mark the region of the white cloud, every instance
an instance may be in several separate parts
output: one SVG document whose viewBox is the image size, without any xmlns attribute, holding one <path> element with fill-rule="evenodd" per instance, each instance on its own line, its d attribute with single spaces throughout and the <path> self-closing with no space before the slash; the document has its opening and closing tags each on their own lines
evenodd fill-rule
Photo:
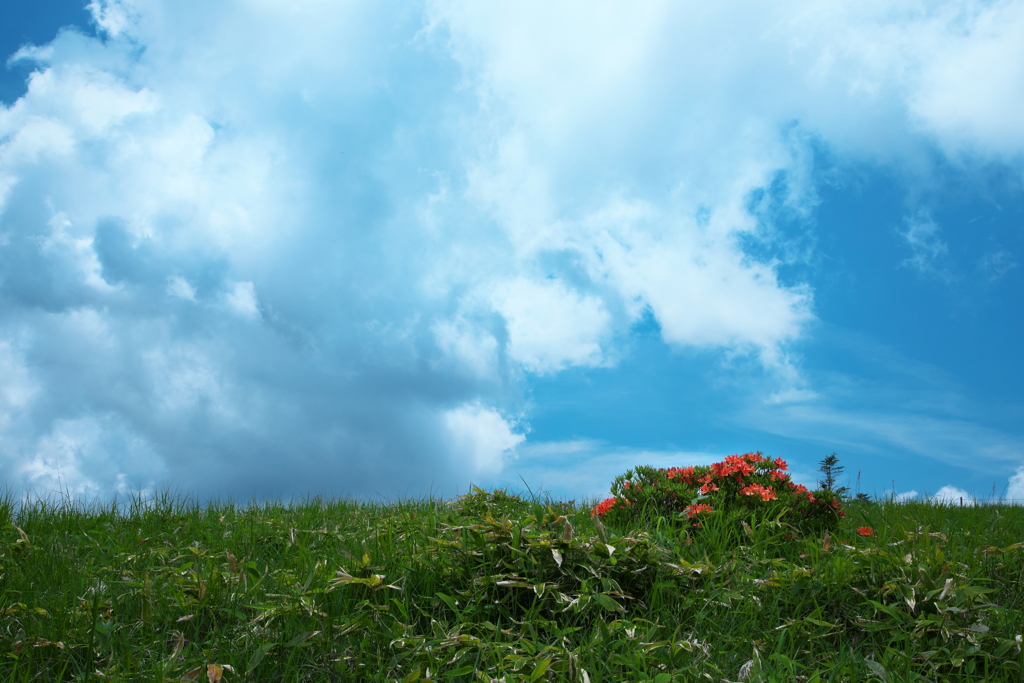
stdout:
<svg viewBox="0 0 1024 683">
<path fill-rule="evenodd" d="M 1024 151 L 1024 126 L 1014 113 L 1024 106 L 1024 29 L 1024 4 L 1004 1 L 991 3 L 955 3 L 937 7 L 932 18 L 923 25 L 915 38 L 921 73 L 908 98 L 912 114 L 952 152 L 974 154 L 980 153 L 1012 158 Z"/>
<path fill-rule="evenodd" d="M 986 254 L 978 260 L 978 268 L 987 273 L 990 281 L 994 282 L 1002 278 L 1005 274 L 1018 265 L 1010 252 L 1003 249 Z"/>
<path fill-rule="evenodd" d="M 550 280 L 539 283 L 519 278 L 510 282 L 497 285 L 492 299 L 494 306 L 506 319 L 510 341 L 510 355 L 527 369 L 538 373 L 553 372 L 571 365 L 596 366 L 603 362 L 602 343 L 610 332 L 610 317 L 599 298 L 570 291 L 561 281 Z"/>
<path fill-rule="evenodd" d="M 69 128 L 82 138 L 111 135 L 130 118 L 155 112 L 161 106 L 154 93 L 146 88 L 134 89 L 115 74 L 90 65 L 58 63 L 52 67 L 32 73 L 29 86 L 32 93 L 31 103 L 21 100 L 4 113 L 3 122 L 8 126 L 20 128 L 30 125 L 50 124 L 56 132 Z M 65 144 L 53 145 L 65 154 L 71 151 Z M 55 138 L 66 140 L 66 133 L 62 133 Z M 58 56 L 51 53 L 46 56 L 56 60 Z"/>
<path fill-rule="evenodd" d="M 94 0 L 86 6 L 92 15 L 95 22 L 99 28 L 112 38 L 117 38 L 123 35 L 130 35 L 134 25 L 140 18 L 137 3 L 132 0 Z"/>
<path fill-rule="evenodd" d="M 912 252 L 912 256 L 904 261 L 904 265 L 910 267 L 921 274 L 936 274 L 941 276 L 948 277 L 941 265 L 941 261 L 949 252 L 948 246 L 941 238 L 941 229 L 931 218 L 925 215 L 919 215 L 906 220 L 906 229 L 901 232 Z"/>
<path fill-rule="evenodd" d="M 775 405 L 810 402 L 818 399 L 822 396 L 817 392 L 807 389 L 789 388 L 771 394 L 765 401 L 766 404 Z"/>
<path fill-rule="evenodd" d="M 779 12 L 787 16 L 768 35 L 790 45 L 793 63 L 808 65 L 799 83 L 820 96 L 805 104 L 806 118 L 813 119 L 827 138 L 848 153 L 853 147 L 881 157 L 905 154 L 912 144 L 909 138 L 917 132 L 959 161 L 978 156 L 1018 162 L 1024 147 L 1024 124 L 1011 113 L 1020 105 L 1020 45 L 1024 43 L 1024 10 L 1019 2 L 1005 1 L 988 3 L 952 0 L 944 2 L 895 6 L 880 0 L 860 3 L 851 2 L 807 5 L 801 2 L 787 3 Z M 888 131 L 871 130 L 882 121 L 892 126 Z M 836 106 L 840 101 L 851 107 L 844 112 Z"/>
<path fill-rule="evenodd" d="M 24 417 L 23 411 L 31 407 L 41 388 L 37 380 L 26 363 L 24 348 L 27 340 L 0 339 L 0 375 L 4 378 L 0 386 L 0 435 L 7 433 Z"/>
<path fill-rule="evenodd" d="M 42 157 L 57 157 L 66 156 L 72 152 L 74 147 L 74 138 L 71 130 L 60 122 L 43 119 L 32 119 L 16 123 L 0 119 L 0 130 L 13 133 L 9 142 L 3 146 L 4 160 L 10 164 L 21 162 L 34 163 Z M 16 176 L 11 175 L 8 182 L 12 182 Z"/>
<path fill-rule="evenodd" d="M 1009 480 L 1005 498 L 1009 503 L 1020 505 L 1024 505 L 1024 467 L 1019 467 L 1016 472 Z"/>
<path fill-rule="evenodd" d="M 765 351 L 773 358 L 779 345 L 798 336 L 809 315 L 810 292 L 780 286 L 771 267 L 749 262 L 735 243 L 735 234 L 758 229 L 744 207 L 748 194 L 780 170 L 795 172 L 800 166 L 772 126 L 761 120 L 737 118 L 731 107 L 693 108 L 688 101 L 717 97 L 721 82 L 706 79 L 704 71 L 665 62 L 664 51 L 691 60 L 704 46 L 707 27 L 694 32 L 691 19 L 661 3 L 640 12 L 567 6 L 538 15 L 501 6 L 482 8 L 459 3 L 435 3 L 435 21 L 450 28 L 452 48 L 497 121 L 514 121 L 508 128 L 486 120 L 480 134 L 492 136 L 470 173 L 470 195 L 491 211 L 504 228 L 518 258 L 528 260 L 554 253 L 572 253 L 592 285 L 597 285 L 618 325 L 636 319 L 646 306 L 654 312 L 669 343 Z M 660 179 L 672 192 L 651 202 L 637 176 L 641 173 Z M 673 49 L 681 31 L 695 40 L 692 55 Z M 703 207 L 711 216 L 702 226 L 695 218 Z M 555 28 L 561 19 L 575 27 L 571 33 Z M 687 160 L 671 166 L 673 158 Z"/>
<path fill-rule="evenodd" d="M 258 319 L 260 315 L 258 299 L 256 293 L 254 285 L 251 281 L 235 283 L 233 287 L 225 293 L 224 299 L 229 308 L 242 317 L 253 320 Z"/>
<path fill-rule="evenodd" d="M 473 476 L 489 476 L 501 471 L 505 460 L 525 436 L 512 431 L 512 425 L 495 410 L 477 403 L 470 403 L 446 412 L 444 418 L 457 452 L 469 453 Z"/>
<path fill-rule="evenodd" d="M 780 287 L 772 268 L 747 261 L 730 238 L 715 234 L 716 228 L 701 228 L 694 220 L 660 215 L 645 207 L 614 205 L 586 218 L 586 232 L 576 239 L 594 245 L 585 251 L 592 280 L 611 284 L 634 319 L 640 315 L 640 302 L 647 304 L 661 325 L 664 340 L 679 346 L 723 347 L 744 350 L 755 348 L 773 357 L 779 346 L 800 335 L 802 324 L 810 319 L 810 295 L 806 289 Z M 737 228 L 746 228 L 749 219 L 742 217 Z M 728 235 L 728 226 L 718 227 Z"/>
<path fill-rule="evenodd" d="M 954 505 L 966 505 L 970 506 L 978 504 L 976 499 L 965 491 L 954 486 L 948 485 L 939 489 L 934 495 L 930 496 L 930 501 L 941 504 Z"/>
<path fill-rule="evenodd" d="M 1024 124 L 1017 112 L 1022 20 L 1018 2 L 897 8 L 883 2 L 655 3 L 646 4 L 429 2 L 415 9 L 377 2 L 323 3 L 97 0 L 89 6 L 103 40 L 65 31 L 49 46 L 20 53 L 37 65 L 26 95 L 0 114 L 0 339 L 17 339 L 18 394 L 0 435 L 7 467 L 27 463 L 22 481 L 49 482 L 57 465 L 84 491 L 148 484 L 155 475 L 207 493 L 229 480 L 238 491 L 280 494 L 322 485 L 394 492 L 430 483 L 464 484 L 468 472 L 494 475 L 521 438 L 500 412 L 518 403 L 521 375 L 614 364 L 631 325 L 649 310 L 668 344 L 751 355 L 785 384 L 775 402 L 794 411 L 813 401 L 788 350 L 813 320 L 813 291 L 779 279 L 777 262 L 753 259 L 743 248 L 745 237 L 773 238 L 749 205 L 757 191 L 784 185 L 788 208 L 811 216 L 816 203 L 809 161 L 819 145 L 847 161 L 910 164 L 933 145 L 963 162 L 1013 159 L 1024 150 Z M 939 232 L 910 227 L 922 267 L 942 254 Z M 887 439 L 906 438 L 907 426 L 881 421 Z M 131 470 L 141 452 L 158 467 Z"/>
<path fill-rule="evenodd" d="M 161 347 L 150 350 L 143 355 L 140 371 L 158 399 L 150 404 L 156 417 L 173 418 L 177 416 L 185 417 L 200 412 L 222 423 L 233 425 L 246 422 L 245 415 L 257 415 L 259 406 L 247 402 L 247 398 L 241 389 L 218 363 L 217 359 L 199 344 L 168 344 Z"/>
<path fill-rule="evenodd" d="M 167 293 L 172 296 L 191 301 L 195 301 L 196 293 L 194 287 L 184 278 L 179 275 L 171 276 L 167 281 Z"/>
<path fill-rule="evenodd" d="M 146 441 L 125 428 L 112 416 L 57 421 L 51 431 L 38 440 L 33 452 L 18 465 L 17 474 L 33 497 L 44 498 L 67 495 L 77 498 L 105 498 L 115 492 L 125 494 L 152 491 L 154 483 L 163 471 L 163 464 Z M 111 462 L 110 451 L 118 452 L 123 456 L 119 462 Z M 130 478 L 135 483 L 134 487 L 127 483 Z"/>
<path fill-rule="evenodd" d="M 458 368 L 463 368 L 476 377 L 484 379 L 497 379 L 499 375 L 499 345 L 493 334 L 481 329 L 463 316 L 459 316 L 453 319 L 445 319 L 436 321 L 431 328 L 440 351 L 455 363 Z"/>
</svg>

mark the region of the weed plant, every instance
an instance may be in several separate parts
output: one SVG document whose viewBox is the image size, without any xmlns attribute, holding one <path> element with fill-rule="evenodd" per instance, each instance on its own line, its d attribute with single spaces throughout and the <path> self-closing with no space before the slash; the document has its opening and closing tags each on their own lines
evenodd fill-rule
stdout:
<svg viewBox="0 0 1024 683">
<path fill-rule="evenodd" d="M 849 501 L 836 528 L 798 533 L 768 516 L 710 518 L 698 535 L 671 517 L 650 517 L 641 526 L 615 527 L 591 516 L 594 501 L 557 503 L 476 489 L 457 501 L 423 500 L 389 504 L 315 499 L 295 504 L 203 504 L 167 495 L 121 507 L 0 501 L 0 679 L 10 681 L 592 681 L 1020 681 L 1022 676 L 1024 509 L 1006 506 L 953 507 L 913 502 Z"/>
</svg>

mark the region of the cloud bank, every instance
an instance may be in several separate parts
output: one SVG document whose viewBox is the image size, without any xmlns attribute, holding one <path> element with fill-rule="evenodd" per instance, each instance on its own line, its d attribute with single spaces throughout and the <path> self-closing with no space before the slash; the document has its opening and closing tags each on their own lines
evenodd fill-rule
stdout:
<svg viewBox="0 0 1024 683">
<path fill-rule="evenodd" d="M 814 318 L 811 287 L 780 280 L 777 261 L 755 258 L 742 247 L 746 238 L 774 240 L 771 221 L 754 199 L 772 187 L 786 211 L 814 215 L 814 150 L 825 147 L 840 160 L 918 167 L 936 150 L 955 163 L 1019 163 L 1024 144 L 1020 112 L 1024 3 L 946 2 L 893 10 L 888 3 L 650 3 L 641 8 L 589 3 L 313 3 L 98 0 L 90 5 L 100 38 L 65 30 L 49 45 L 23 49 L 15 58 L 36 64 L 26 95 L 0 114 L 0 466 L 9 483 L 100 496 L 170 483 L 201 495 L 285 495 L 308 492 L 408 495 L 447 491 L 499 472 L 522 443 L 530 422 L 522 388 L 529 376 L 616 363 L 632 324 L 653 315 L 667 344 L 749 355 L 780 379 L 780 392 L 805 392 L 788 349 Z M 938 236 L 908 221 L 916 268 L 935 252 Z"/>
</svg>

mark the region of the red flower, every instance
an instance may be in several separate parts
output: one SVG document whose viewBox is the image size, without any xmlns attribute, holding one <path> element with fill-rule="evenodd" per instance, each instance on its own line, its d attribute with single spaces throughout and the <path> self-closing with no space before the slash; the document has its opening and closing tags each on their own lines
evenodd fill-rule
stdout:
<svg viewBox="0 0 1024 683">
<path fill-rule="evenodd" d="M 712 464 L 711 469 L 718 478 L 725 478 L 737 472 L 743 475 L 748 475 L 753 474 L 756 470 L 755 466 L 745 460 L 745 456 L 731 455 L 725 458 L 723 462 Z"/>
<path fill-rule="evenodd" d="M 713 511 L 713 506 L 706 504 L 692 504 L 686 508 L 687 515 L 691 518 L 695 515 L 704 512 L 709 512 Z"/>
<path fill-rule="evenodd" d="M 778 469 L 784 471 L 788 469 L 787 463 L 780 457 L 777 457 L 773 462 Z"/>
<path fill-rule="evenodd" d="M 719 487 L 712 483 L 707 483 L 699 489 L 702 494 L 707 494 L 713 491 L 718 491 Z"/>
<path fill-rule="evenodd" d="M 751 496 L 758 495 L 765 501 L 778 499 L 776 495 L 771 487 L 765 487 L 758 484 L 751 484 L 739 490 L 740 495 Z"/>
<path fill-rule="evenodd" d="M 664 469 L 662 470 L 669 479 L 679 479 L 686 483 L 693 483 L 695 468 L 691 466 L 683 468 L 675 467 Z"/>
<path fill-rule="evenodd" d="M 611 497 L 596 505 L 591 514 L 604 516 L 611 508 L 615 506 L 617 500 L 615 497 Z"/>
<path fill-rule="evenodd" d="M 875 532 L 873 528 L 869 527 L 858 527 L 857 532 L 862 536 L 872 536 Z"/>
</svg>

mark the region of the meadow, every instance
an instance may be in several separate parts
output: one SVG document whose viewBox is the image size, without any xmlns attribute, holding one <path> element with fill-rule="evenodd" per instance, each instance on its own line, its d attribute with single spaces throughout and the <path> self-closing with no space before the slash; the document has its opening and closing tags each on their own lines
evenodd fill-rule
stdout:
<svg viewBox="0 0 1024 683">
<path fill-rule="evenodd" d="M 603 524 L 590 513 L 596 501 L 567 502 L 477 489 L 453 501 L 429 500 L 382 502 L 312 499 L 294 503 L 207 503 L 171 496 L 89 507 L 69 501 L 17 504 L 9 495 L 1 504 L 0 681 L 483 681 L 655 681 L 1021 681 L 1024 624 L 1024 508 L 994 504 L 971 507 L 859 499 L 844 501 L 845 516 L 830 530 L 799 533 L 770 515 L 707 522 L 698 532 L 665 516 L 630 525 Z"/>
</svg>

